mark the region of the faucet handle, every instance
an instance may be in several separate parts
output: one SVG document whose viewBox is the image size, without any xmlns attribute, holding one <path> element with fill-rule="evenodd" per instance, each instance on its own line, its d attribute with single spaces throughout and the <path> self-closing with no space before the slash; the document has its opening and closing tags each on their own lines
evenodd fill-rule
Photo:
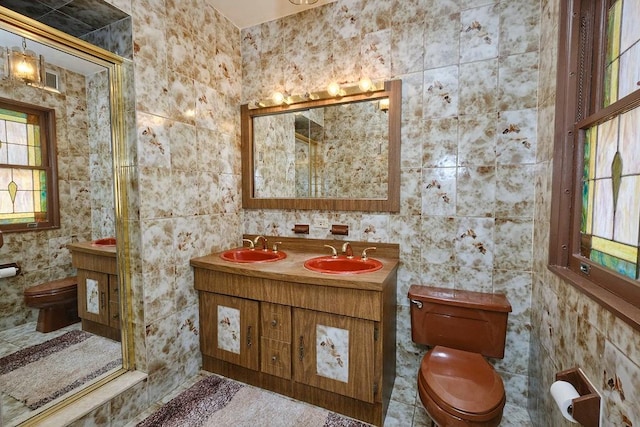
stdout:
<svg viewBox="0 0 640 427">
<path fill-rule="evenodd" d="M 249 243 L 249 248 L 254 250 L 255 246 L 253 241 L 249 239 L 243 239 L 242 238 L 243 246 L 245 242 Z"/>
<path fill-rule="evenodd" d="M 378 248 L 374 247 L 368 247 L 363 250 L 361 258 L 363 260 L 367 260 L 368 258 L 367 251 L 371 250 L 375 250 Z"/>
<path fill-rule="evenodd" d="M 274 242 L 273 247 L 273 252 L 278 252 L 278 245 L 282 244 L 282 242 L 278 241 L 276 242 Z"/>
<path fill-rule="evenodd" d="M 336 248 L 330 245 L 324 245 L 324 247 L 330 248 L 332 251 L 332 257 L 337 258 L 338 254 Z"/>
</svg>

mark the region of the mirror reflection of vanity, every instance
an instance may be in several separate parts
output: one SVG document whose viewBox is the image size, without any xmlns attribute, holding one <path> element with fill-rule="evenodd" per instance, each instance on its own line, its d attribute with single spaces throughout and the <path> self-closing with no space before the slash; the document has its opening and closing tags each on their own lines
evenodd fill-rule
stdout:
<svg viewBox="0 0 640 427">
<path fill-rule="evenodd" d="M 289 105 L 273 106 L 252 109 L 243 104 L 241 111 L 242 134 L 243 208 L 348 210 L 397 212 L 399 208 L 400 178 L 400 146 L 401 80 L 384 82 L 384 87 L 374 91 L 343 96 L 338 98 L 310 100 Z"/>
</svg>

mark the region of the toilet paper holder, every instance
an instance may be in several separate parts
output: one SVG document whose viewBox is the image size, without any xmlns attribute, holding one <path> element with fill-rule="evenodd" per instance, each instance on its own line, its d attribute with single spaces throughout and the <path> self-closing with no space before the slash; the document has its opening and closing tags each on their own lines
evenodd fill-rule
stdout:
<svg viewBox="0 0 640 427">
<path fill-rule="evenodd" d="M 582 425 L 586 427 L 598 427 L 600 419 L 600 397 L 595 388 L 587 378 L 580 368 L 573 368 L 556 373 L 556 381 L 566 381 L 573 385 L 580 396 L 572 400 L 572 417 Z"/>
</svg>

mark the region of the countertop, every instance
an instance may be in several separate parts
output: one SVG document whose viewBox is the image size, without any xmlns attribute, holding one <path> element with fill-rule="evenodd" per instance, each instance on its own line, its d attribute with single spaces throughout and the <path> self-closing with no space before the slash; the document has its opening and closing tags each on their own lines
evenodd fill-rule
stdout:
<svg viewBox="0 0 640 427">
<path fill-rule="evenodd" d="M 291 282 L 369 290 L 381 290 L 390 277 L 394 276 L 397 271 L 399 259 L 391 254 L 397 253 L 397 245 L 391 244 L 381 244 L 362 242 L 351 242 L 356 258 L 360 256 L 363 247 L 375 246 L 379 248 L 382 256 L 375 256 L 376 251 L 368 251 L 369 258 L 376 259 L 382 262 L 383 266 L 380 270 L 372 272 L 356 274 L 336 274 L 320 273 L 309 270 L 304 267 L 304 262 L 310 258 L 329 255 L 331 251 L 322 244 L 333 244 L 339 252 L 342 241 L 303 239 L 302 245 L 296 245 L 295 239 L 291 238 L 268 237 L 269 242 L 282 241 L 281 251 L 286 253 L 287 257 L 278 261 L 254 263 L 240 263 L 223 260 L 220 256 L 223 251 L 191 259 L 190 266 L 220 272 L 267 279 Z"/>
<path fill-rule="evenodd" d="M 95 245 L 92 240 L 85 242 L 79 242 L 68 244 L 67 247 L 71 252 L 75 251 L 85 253 L 96 255 L 111 257 L 116 258 L 116 246 Z"/>
</svg>

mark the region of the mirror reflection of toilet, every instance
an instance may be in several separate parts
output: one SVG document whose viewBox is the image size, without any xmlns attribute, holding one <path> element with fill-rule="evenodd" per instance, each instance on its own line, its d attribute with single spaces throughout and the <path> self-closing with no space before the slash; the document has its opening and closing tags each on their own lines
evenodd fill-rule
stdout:
<svg viewBox="0 0 640 427">
<path fill-rule="evenodd" d="M 73 276 L 40 284 L 27 288 L 24 292 L 24 299 L 25 303 L 28 307 L 40 309 L 38 317 L 36 331 L 45 333 L 53 331 L 80 321 L 77 308 L 77 277 Z"/>
<path fill-rule="evenodd" d="M 408 294 L 411 304 L 412 341 L 431 347 L 422 360 L 418 376 L 418 389 L 421 401 L 431 419 L 439 426 L 475 426 L 492 427 L 500 424 L 506 399 L 502 380 L 491 364 L 483 357 L 504 358 L 508 313 L 512 311 L 509 300 L 503 295 L 416 285 L 411 285 Z"/>
</svg>

